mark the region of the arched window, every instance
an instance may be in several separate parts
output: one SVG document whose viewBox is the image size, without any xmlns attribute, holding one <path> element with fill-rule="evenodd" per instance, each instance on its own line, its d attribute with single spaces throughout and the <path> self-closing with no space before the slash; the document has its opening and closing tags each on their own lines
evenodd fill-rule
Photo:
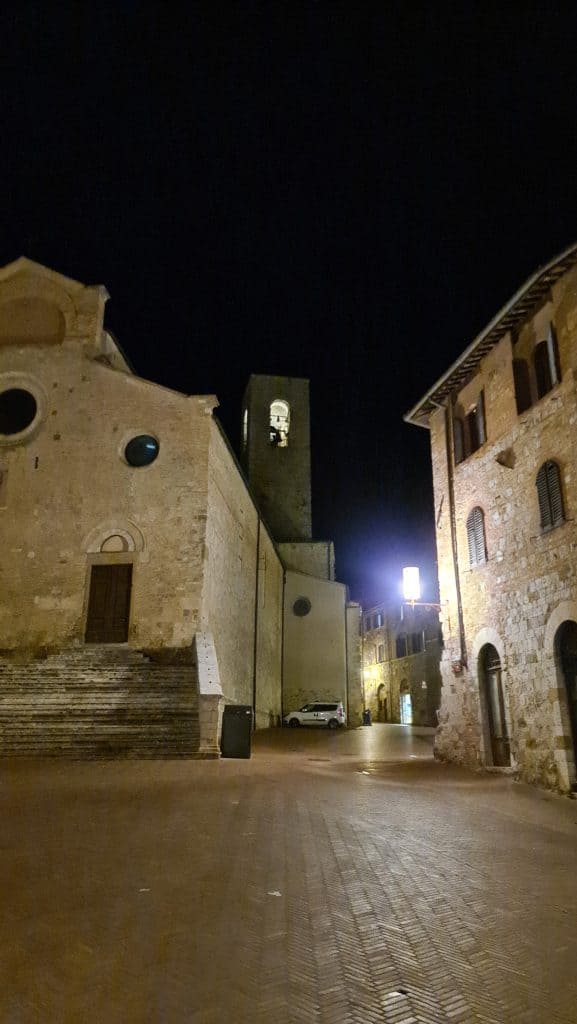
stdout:
<svg viewBox="0 0 577 1024">
<path fill-rule="evenodd" d="M 242 442 L 243 448 L 246 448 L 248 439 L 248 409 L 245 409 L 243 413 L 242 430 Z"/>
<path fill-rule="evenodd" d="M 464 437 L 464 426 L 463 422 L 460 418 L 456 417 L 453 421 L 454 460 L 456 465 L 462 462 L 465 456 Z"/>
<path fill-rule="evenodd" d="M 541 466 L 537 475 L 536 482 L 540 513 L 540 524 L 543 531 L 547 531 L 554 528 L 565 520 L 559 467 L 556 462 L 549 460 Z"/>
<path fill-rule="evenodd" d="M 531 398 L 530 376 L 529 367 L 526 361 L 522 359 L 513 359 L 513 369 L 515 392 L 517 411 L 520 414 L 530 408 L 532 403 Z"/>
<path fill-rule="evenodd" d="M 467 532 L 469 552 L 469 562 L 470 566 L 474 566 L 483 564 L 487 561 L 484 525 L 484 515 L 481 508 L 477 506 L 471 512 L 467 520 Z"/>
<path fill-rule="evenodd" d="M 552 324 L 547 339 L 536 345 L 534 352 L 534 366 L 538 397 L 541 398 L 550 391 L 561 380 L 558 347 Z"/>
<path fill-rule="evenodd" d="M 270 419 L 269 430 L 270 444 L 275 447 L 287 447 L 290 424 L 290 406 L 285 400 L 277 399 L 270 404 Z"/>
</svg>

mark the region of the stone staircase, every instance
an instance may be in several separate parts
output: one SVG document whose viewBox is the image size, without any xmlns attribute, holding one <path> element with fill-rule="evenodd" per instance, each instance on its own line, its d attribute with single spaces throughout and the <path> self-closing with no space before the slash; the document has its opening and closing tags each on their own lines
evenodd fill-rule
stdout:
<svg viewBox="0 0 577 1024">
<path fill-rule="evenodd" d="M 167 664 L 152 661 L 141 653 L 123 645 L 84 647 L 28 662 L 0 659 L 0 757 L 65 757 L 87 759 L 148 758 L 193 758 L 199 755 L 199 701 L 196 669 L 190 664 Z"/>
</svg>

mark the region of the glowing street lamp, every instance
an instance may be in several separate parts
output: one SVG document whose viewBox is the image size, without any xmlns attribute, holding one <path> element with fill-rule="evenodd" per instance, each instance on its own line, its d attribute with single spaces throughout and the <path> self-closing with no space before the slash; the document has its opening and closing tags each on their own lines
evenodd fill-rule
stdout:
<svg viewBox="0 0 577 1024">
<path fill-rule="evenodd" d="M 403 567 L 403 597 L 405 602 L 413 604 L 420 601 L 421 591 L 419 567 Z"/>
</svg>

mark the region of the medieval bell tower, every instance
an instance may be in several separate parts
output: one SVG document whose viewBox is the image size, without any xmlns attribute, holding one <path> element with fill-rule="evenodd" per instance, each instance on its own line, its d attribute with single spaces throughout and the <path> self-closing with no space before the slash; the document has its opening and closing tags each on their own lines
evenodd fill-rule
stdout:
<svg viewBox="0 0 577 1024">
<path fill-rule="evenodd" d="M 243 400 L 241 449 L 242 461 L 251 489 L 267 523 L 278 542 L 311 540 L 311 498 L 309 381 L 305 379 L 259 375 L 251 375 Z"/>
</svg>

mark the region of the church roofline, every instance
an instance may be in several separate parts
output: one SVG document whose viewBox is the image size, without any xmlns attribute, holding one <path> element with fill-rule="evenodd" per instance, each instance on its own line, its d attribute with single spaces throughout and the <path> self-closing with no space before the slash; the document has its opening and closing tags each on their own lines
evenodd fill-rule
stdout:
<svg viewBox="0 0 577 1024">
<path fill-rule="evenodd" d="M 577 242 L 573 244 L 536 271 L 522 286 L 450 367 L 427 392 L 424 396 L 404 417 L 405 422 L 428 428 L 428 417 L 454 392 L 460 389 L 472 375 L 482 358 L 493 348 L 506 332 L 519 324 L 565 272 L 577 263 Z"/>
<path fill-rule="evenodd" d="M 56 271 L 23 255 L 0 268 L 0 281 L 8 280 L 20 272 L 27 272 L 31 274 L 49 279 L 57 283 L 66 290 L 70 290 L 70 286 L 73 286 L 72 291 L 77 291 L 92 288 L 100 289 L 106 301 L 110 296 L 104 285 L 88 285 L 75 279 L 71 278 Z"/>
</svg>

